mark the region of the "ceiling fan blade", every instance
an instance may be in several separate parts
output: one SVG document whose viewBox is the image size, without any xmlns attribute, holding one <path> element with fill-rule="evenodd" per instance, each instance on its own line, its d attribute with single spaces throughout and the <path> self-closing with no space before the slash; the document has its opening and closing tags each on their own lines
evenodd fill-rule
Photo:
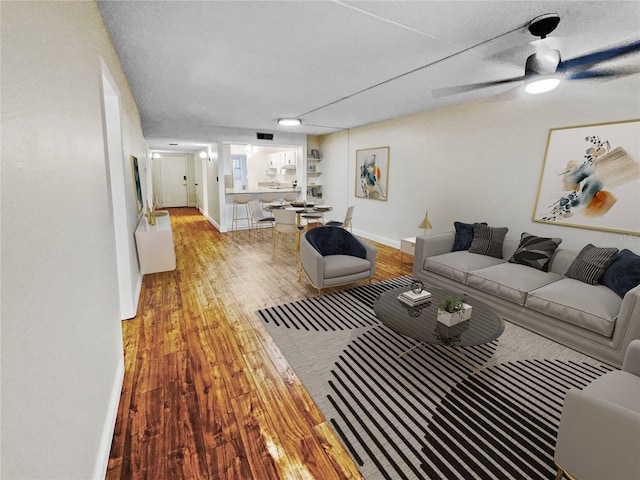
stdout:
<svg viewBox="0 0 640 480">
<path fill-rule="evenodd" d="M 483 88 L 516 82 L 525 80 L 525 76 L 521 76 L 507 79 L 485 82 L 449 87 L 438 88 L 432 90 L 432 96 L 436 98 L 463 93 Z"/>
<path fill-rule="evenodd" d="M 560 61 L 557 71 L 560 73 L 565 72 L 572 69 L 587 68 L 598 63 L 609 60 L 638 51 L 640 50 L 640 40 L 638 40 L 625 45 L 623 45 L 595 52 L 571 59 L 562 61 Z"/>
<path fill-rule="evenodd" d="M 635 74 L 640 73 L 640 66 L 633 67 L 623 67 L 612 69 L 590 69 L 577 71 L 566 76 L 567 79 L 572 80 L 595 79 L 603 78 L 622 77 Z"/>
<path fill-rule="evenodd" d="M 515 100 L 519 97 L 519 93 L 521 92 L 521 85 L 515 85 L 496 95 L 492 95 L 485 98 L 482 100 L 486 103 L 500 103 Z"/>
</svg>

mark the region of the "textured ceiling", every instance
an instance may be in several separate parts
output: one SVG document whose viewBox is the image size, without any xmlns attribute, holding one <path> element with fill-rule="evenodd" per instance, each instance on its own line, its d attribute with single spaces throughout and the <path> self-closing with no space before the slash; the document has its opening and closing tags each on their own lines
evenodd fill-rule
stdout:
<svg viewBox="0 0 640 480">
<path fill-rule="evenodd" d="M 501 93 L 513 88 L 512 84 L 441 98 L 433 97 L 432 89 L 523 75 L 525 58 L 533 52 L 532 37 L 525 26 L 537 15 L 553 12 L 561 15 L 561 22 L 552 36 L 558 39 L 563 59 L 634 40 L 640 36 L 640 2 L 474 1 L 98 1 L 100 9 L 140 110 L 144 134 L 153 149 L 155 143 L 174 140 L 208 141 L 207 133 L 222 127 L 272 132 L 328 133 Z M 295 128 L 276 125 L 278 117 L 301 117 L 303 125 Z M 638 63 L 637 53 L 617 62 Z"/>
</svg>

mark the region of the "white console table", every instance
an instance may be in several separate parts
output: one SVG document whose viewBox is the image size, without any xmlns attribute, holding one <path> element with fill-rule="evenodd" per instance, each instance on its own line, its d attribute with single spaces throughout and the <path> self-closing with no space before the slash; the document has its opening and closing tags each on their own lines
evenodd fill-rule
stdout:
<svg viewBox="0 0 640 480">
<path fill-rule="evenodd" d="M 404 264 L 403 260 L 404 254 L 414 256 L 415 250 L 416 237 L 409 237 L 401 239 L 401 264 Z"/>
<path fill-rule="evenodd" d="M 155 217 L 156 221 L 154 225 L 149 224 L 147 217 L 143 215 L 135 232 L 135 237 L 141 273 L 144 274 L 161 272 L 175 270 L 176 266 L 176 259 L 170 219 L 168 212 L 164 215 Z"/>
</svg>

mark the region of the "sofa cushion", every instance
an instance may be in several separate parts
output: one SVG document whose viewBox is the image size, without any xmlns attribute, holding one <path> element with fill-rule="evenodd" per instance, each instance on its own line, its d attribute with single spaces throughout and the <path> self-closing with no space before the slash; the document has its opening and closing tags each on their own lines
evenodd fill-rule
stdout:
<svg viewBox="0 0 640 480">
<path fill-rule="evenodd" d="M 597 285 L 598 281 L 603 274 L 616 257 L 618 253 L 618 248 L 604 248 L 596 247 L 592 244 L 588 244 L 580 251 L 575 259 L 566 272 L 567 277 L 576 279 L 591 285 Z"/>
<path fill-rule="evenodd" d="M 478 223 L 474 223 L 474 234 L 473 239 L 468 251 L 473 253 L 490 256 L 502 259 L 503 257 L 503 247 L 504 239 L 508 231 L 508 227 L 491 227 Z"/>
<path fill-rule="evenodd" d="M 579 251 L 568 249 L 564 249 L 559 247 L 555 252 L 550 261 L 548 268 L 548 271 L 564 275 L 569 267 L 575 259 Z"/>
<path fill-rule="evenodd" d="M 544 272 L 548 271 L 550 258 L 563 240 L 559 238 L 539 237 L 526 232 L 522 233 L 519 245 L 516 251 L 508 262 L 520 264 L 535 268 Z"/>
<path fill-rule="evenodd" d="M 443 254 L 431 257 L 427 257 L 424 261 L 423 267 L 425 270 L 440 274 L 457 281 L 466 284 L 468 272 L 503 263 L 505 261 L 496 258 L 487 256 L 470 253 L 467 251 L 457 251 Z"/>
<path fill-rule="evenodd" d="M 631 289 L 640 284 L 640 256 L 635 254 L 629 250 L 624 249 L 618 253 L 616 258 L 613 262 L 607 269 L 601 278 L 600 283 L 608 287 L 622 297 Z"/>
<path fill-rule="evenodd" d="M 535 289 L 559 280 L 563 278 L 561 275 L 533 269 L 523 265 L 511 263 L 503 263 L 501 264 L 470 272 L 468 276 L 467 283 L 469 285 L 519 305 L 524 305 L 528 292 Z"/>
<path fill-rule="evenodd" d="M 455 231 L 454 244 L 452 250 L 453 252 L 457 251 L 468 250 L 471 246 L 474 234 L 474 224 L 470 224 L 456 221 L 454 223 Z M 488 224 L 485 222 L 480 222 L 484 225 Z"/>
<path fill-rule="evenodd" d="M 367 260 L 355 256 L 347 255 L 330 255 L 323 258 L 324 264 L 324 278 L 329 279 L 339 277 L 370 271 L 371 267 L 371 263 Z"/>
<path fill-rule="evenodd" d="M 592 331 L 609 338 L 612 336 L 616 319 L 621 307 L 622 299 L 610 289 L 601 285 L 589 285 L 581 281 L 569 278 L 565 278 L 529 292 L 525 301 L 525 306 L 531 309 Z"/>
</svg>

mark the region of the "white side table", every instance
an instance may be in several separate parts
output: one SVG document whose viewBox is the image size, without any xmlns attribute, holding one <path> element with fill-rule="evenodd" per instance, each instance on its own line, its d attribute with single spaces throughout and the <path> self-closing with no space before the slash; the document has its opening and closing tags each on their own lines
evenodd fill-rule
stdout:
<svg viewBox="0 0 640 480">
<path fill-rule="evenodd" d="M 401 265 L 403 262 L 404 254 L 414 256 L 415 250 L 416 237 L 408 237 L 402 239 L 400 244 L 401 256 Z"/>
</svg>

